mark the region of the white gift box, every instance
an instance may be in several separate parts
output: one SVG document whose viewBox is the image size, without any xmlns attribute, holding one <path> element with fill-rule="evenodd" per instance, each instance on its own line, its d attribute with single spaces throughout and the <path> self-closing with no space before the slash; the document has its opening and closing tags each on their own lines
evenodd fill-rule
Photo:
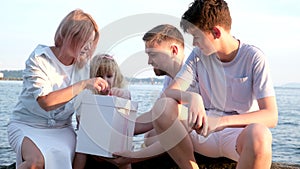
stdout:
<svg viewBox="0 0 300 169">
<path fill-rule="evenodd" d="M 138 106 L 137 102 L 113 96 L 93 95 L 95 94 L 85 93 L 84 96 L 81 96 L 81 102 L 80 106 L 78 110 L 80 115 L 80 123 L 78 132 L 77 137 L 76 152 L 78 152 L 95 155 L 107 157 L 113 157 L 111 153 L 117 152 L 121 152 L 127 150 L 131 150 L 132 146 L 132 142 L 134 133 L 134 128 L 137 110 Z"/>
</svg>

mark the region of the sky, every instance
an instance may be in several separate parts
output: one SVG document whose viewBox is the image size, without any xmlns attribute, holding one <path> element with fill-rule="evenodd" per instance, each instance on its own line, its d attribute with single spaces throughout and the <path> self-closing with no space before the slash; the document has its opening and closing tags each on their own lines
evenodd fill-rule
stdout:
<svg viewBox="0 0 300 169">
<path fill-rule="evenodd" d="M 144 52 L 144 43 L 142 40 L 142 34 L 158 24 L 169 23 L 179 27 L 180 18 L 187 9 L 192 0 L 115 0 L 113 1 L 87 0 L 5 0 L 1 2 L 0 11 L 0 17 L 1 21 L 0 32 L 0 70 L 19 70 L 24 69 L 26 60 L 35 47 L 39 44 L 50 45 L 54 44 L 53 40 L 56 29 L 63 17 L 73 10 L 79 8 L 88 13 L 95 19 L 100 29 L 101 35 L 96 53 L 108 53 L 113 55 L 120 65 L 123 70 L 128 70 L 128 72 L 137 77 L 154 77 L 151 67 L 147 65 L 147 57 Z M 280 85 L 295 82 L 300 83 L 300 6 L 298 0 L 227 0 L 230 9 L 233 22 L 231 31 L 232 35 L 244 42 L 257 46 L 265 53 L 269 62 L 271 70 L 271 74 L 275 85 Z M 186 45 L 186 54 L 187 56 L 192 48 L 190 35 L 184 34 Z"/>
</svg>

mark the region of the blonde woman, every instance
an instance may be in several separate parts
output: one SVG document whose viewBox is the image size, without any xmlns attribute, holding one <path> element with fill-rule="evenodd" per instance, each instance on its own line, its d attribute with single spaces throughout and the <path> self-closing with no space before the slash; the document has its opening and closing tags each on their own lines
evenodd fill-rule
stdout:
<svg viewBox="0 0 300 169">
<path fill-rule="evenodd" d="M 85 89 L 91 89 L 99 92 L 108 89 L 108 83 L 103 79 L 99 77 L 91 78 L 85 76 L 89 74 L 89 61 L 93 53 L 98 42 L 99 36 L 98 26 L 92 17 L 88 14 L 79 9 L 70 12 L 63 20 L 58 27 L 54 38 L 55 46 L 38 45 L 31 54 L 26 62 L 26 67 L 23 73 L 23 88 L 20 94 L 19 100 L 12 113 L 8 126 L 8 137 L 10 144 L 16 155 L 16 164 L 18 169 L 34 168 L 37 169 L 51 169 L 55 168 L 72 169 L 72 162 L 74 157 L 76 137 L 72 124 L 72 116 L 74 112 L 74 99 L 79 93 Z"/>
</svg>

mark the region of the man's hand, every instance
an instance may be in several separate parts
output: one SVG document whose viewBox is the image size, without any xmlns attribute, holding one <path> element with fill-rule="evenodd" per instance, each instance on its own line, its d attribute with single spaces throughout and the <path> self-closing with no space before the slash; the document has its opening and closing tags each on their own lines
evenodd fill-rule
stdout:
<svg viewBox="0 0 300 169">
<path fill-rule="evenodd" d="M 94 156 L 95 160 L 99 161 L 103 161 L 104 160 L 120 168 L 123 168 L 128 165 L 132 163 L 134 160 L 130 158 L 123 156 L 125 157 L 121 156 L 115 155 L 116 158 L 107 158 L 98 156 Z"/>
</svg>

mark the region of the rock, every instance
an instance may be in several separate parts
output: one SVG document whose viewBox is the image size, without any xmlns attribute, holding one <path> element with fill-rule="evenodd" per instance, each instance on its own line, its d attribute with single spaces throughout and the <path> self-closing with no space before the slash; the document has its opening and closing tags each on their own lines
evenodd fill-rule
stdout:
<svg viewBox="0 0 300 169">
<path fill-rule="evenodd" d="M 179 169 L 179 168 L 173 160 L 166 153 L 157 157 L 140 162 L 132 164 L 132 168 L 135 169 Z M 200 169 L 235 169 L 236 167 L 236 162 L 226 158 L 209 158 L 198 154 L 194 154 Z M 118 169 L 117 167 L 109 163 L 104 161 L 100 162 L 93 159 L 94 158 L 89 158 L 86 165 L 85 169 Z M 300 165 L 296 164 L 292 164 L 273 162 L 271 168 L 272 169 L 300 169 Z M 0 166 L 0 169 L 15 169 L 15 163 L 12 164 L 8 166 Z"/>
<path fill-rule="evenodd" d="M 271 168 L 272 169 L 300 169 L 300 165 L 294 164 L 280 163 L 274 163 L 273 161 Z"/>
<path fill-rule="evenodd" d="M 170 158 L 168 154 L 164 154 L 157 157 L 146 160 L 141 162 L 135 163 L 132 164 L 132 169 L 179 169 L 179 168 L 174 161 Z M 236 165 L 236 162 L 226 158 L 210 158 L 202 156 L 198 154 L 195 154 L 196 159 L 200 169 L 211 169 L 209 168 L 218 169 L 235 169 Z M 87 163 L 86 169 L 118 169 L 118 168 L 111 164 L 107 162 L 102 161 L 102 162 L 95 161 L 94 159 L 90 158 L 89 157 L 89 161 Z"/>
<path fill-rule="evenodd" d="M 166 153 L 164 154 L 159 156 L 151 159 L 136 163 L 132 164 L 132 168 L 135 169 L 179 169 L 179 168 L 173 160 Z M 200 169 L 235 169 L 236 167 L 236 162 L 224 157 L 220 158 L 212 158 L 206 157 L 198 154 L 194 154 Z M 100 162 L 96 161 L 91 158 L 87 161 L 86 169 L 118 169 L 118 168 L 111 164 L 107 162 Z M 273 162 L 271 168 L 272 169 L 300 169 L 300 165 L 292 164 L 281 163 L 277 163 Z"/>
</svg>

